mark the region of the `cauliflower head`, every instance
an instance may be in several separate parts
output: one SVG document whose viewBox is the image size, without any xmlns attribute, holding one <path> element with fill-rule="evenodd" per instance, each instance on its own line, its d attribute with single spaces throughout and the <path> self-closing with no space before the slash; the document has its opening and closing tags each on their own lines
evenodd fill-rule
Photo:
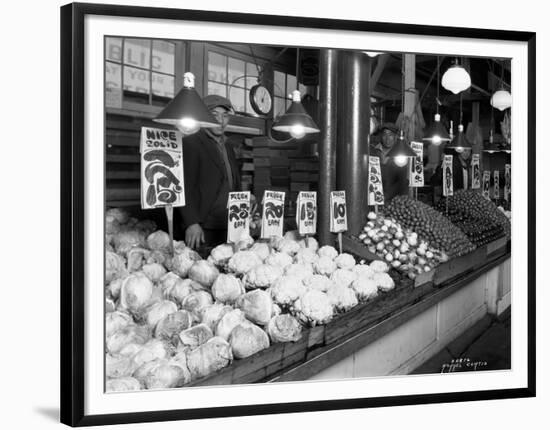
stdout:
<svg viewBox="0 0 550 430">
<path fill-rule="evenodd" d="M 283 238 L 276 238 L 273 242 L 273 246 L 276 251 L 284 253 L 293 256 L 299 251 L 300 247 L 299 243 L 297 241 Z"/>
<path fill-rule="evenodd" d="M 373 277 L 374 282 L 377 284 L 379 290 L 385 292 L 387 292 L 395 288 L 395 285 L 393 279 L 386 273 L 376 273 Z"/>
<path fill-rule="evenodd" d="M 319 257 L 316 252 L 309 248 L 301 248 L 297 253 L 294 258 L 295 263 L 302 264 L 312 264 L 316 263 L 319 259 Z"/>
<path fill-rule="evenodd" d="M 224 266 L 233 255 L 234 253 L 232 244 L 221 244 L 213 248 L 208 258 L 208 262 L 209 261 L 217 266 Z"/>
<path fill-rule="evenodd" d="M 315 273 L 326 276 L 330 276 L 337 268 L 337 264 L 335 263 L 333 259 L 327 256 L 321 256 L 313 265 Z"/>
<path fill-rule="evenodd" d="M 263 262 L 270 255 L 271 251 L 271 249 L 268 243 L 260 242 L 256 242 L 250 249 L 250 251 L 255 252 L 260 258 Z"/>
<path fill-rule="evenodd" d="M 322 292 L 326 292 L 334 283 L 331 279 L 326 276 L 318 274 L 314 274 L 307 277 L 303 280 L 304 285 L 309 289 L 317 290 Z"/>
<path fill-rule="evenodd" d="M 337 256 L 334 260 L 339 268 L 342 269 L 351 270 L 356 264 L 355 260 L 353 256 L 347 253 L 341 253 L 341 254 Z"/>
<path fill-rule="evenodd" d="M 245 274 L 243 280 L 247 288 L 251 289 L 260 288 L 267 288 L 279 278 L 283 275 L 283 270 L 280 266 L 274 265 L 262 264 L 255 267 Z"/>
<path fill-rule="evenodd" d="M 327 294 L 317 290 L 307 290 L 294 304 L 293 309 L 299 320 L 308 325 L 314 326 L 328 323 L 333 318 L 333 306 Z"/>
<path fill-rule="evenodd" d="M 283 268 L 283 269 L 292 264 L 293 262 L 293 258 L 289 255 L 285 253 L 277 252 L 273 252 L 265 259 L 265 264 L 273 266 L 278 266 Z"/>
<path fill-rule="evenodd" d="M 374 298 L 378 295 L 378 288 L 377 284 L 373 279 L 369 278 L 357 278 L 352 284 L 352 288 L 355 292 L 358 300 L 363 301 L 370 300 Z"/>
<path fill-rule="evenodd" d="M 352 268 L 352 271 L 356 273 L 358 278 L 372 278 L 375 273 L 373 269 L 368 265 L 364 264 L 358 264 Z"/>
<path fill-rule="evenodd" d="M 389 266 L 386 262 L 379 260 L 375 260 L 371 262 L 369 266 L 374 272 L 379 273 L 387 273 L 389 270 Z"/>
<path fill-rule="evenodd" d="M 334 307 L 336 311 L 341 312 L 347 312 L 358 304 L 358 301 L 354 290 L 346 286 L 340 285 L 334 285 L 328 289 L 327 294 L 331 303 Z"/>
<path fill-rule="evenodd" d="M 357 277 L 356 273 L 350 270 L 341 269 L 337 269 L 337 270 L 333 272 L 331 276 L 331 280 L 337 285 L 346 286 L 344 287 L 349 287 L 352 283 Z"/>
<path fill-rule="evenodd" d="M 338 251 L 333 247 L 328 245 L 322 246 L 324 247 L 319 248 L 317 252 L 320 257 L 327 257 L 333 260 L 338 256 Z"/>
<path fill-rule="evenodd" d="M 313 275 L 313 268 L 311 264 L 291 264 L 285 268 L 285 276 L 292 276 L 298 278 L 302 280 L 312 275 Z"/>
<path fill-rule="evenodd" d="M 138 380 L 134 378 L 129 376 L 130 377 L 125 377 L 108 379 L 106 383 L 106 392 L 117 392 L 134 391 L 138 391 L 142 389 Z"/>
<path fill-rule="evenodd" d="M 238 251 L 229 259 L 228 266 L 228 270 L 237 274 L 238 275 L 243 275 L 255 267 L 260 265 L 262 262 L 259 256 L 255 252 L 249 251 Z"/>
<path fill-rule="evenodd" d="M 292 305 L 307 289 L 299 278 L 291 276 L 282 276 L 273 284 L 269 291 L 275 303 L 283 307 Z"/>
</svg>

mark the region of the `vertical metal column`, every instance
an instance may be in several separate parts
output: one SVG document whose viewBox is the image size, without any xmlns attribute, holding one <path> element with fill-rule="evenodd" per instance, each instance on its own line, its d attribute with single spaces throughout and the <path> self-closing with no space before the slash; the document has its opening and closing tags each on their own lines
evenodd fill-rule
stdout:
<svg viewBox="0 0 550 430">
<path fill-rule="evenodd" d="M 334 236 L 330 231 L 330 192 L 335 190 L 336 180 L 336 147 L 337 129 L 336 125 L 337 113 L 337 87 L 336 83 L 337 75 L 337 64 L 338 52 L 333 49 L 321 49 L 319 64 L 319 98 L 320 102 L 319 111 L 319 124 L 321 129 L 319 145 L 319 182 L 318 205 L 318 236 L 320 245 L 334 245 Z"/>
<path fill-rule="evenodd" d="M 340 72 L 338 92 L 338 121 L 337 178 L 337 187 L 346 191 L 348 227 L 348 233 L 355 235 L 359 233 L 365 223 L 367 210 L 367 175 L 366 162 L 368 155 L 370 120 L 370 96 L 369 91 L 371 64 L 368 56 L 360 52 L 349 52 L 340 53 Z"/>
</svg>

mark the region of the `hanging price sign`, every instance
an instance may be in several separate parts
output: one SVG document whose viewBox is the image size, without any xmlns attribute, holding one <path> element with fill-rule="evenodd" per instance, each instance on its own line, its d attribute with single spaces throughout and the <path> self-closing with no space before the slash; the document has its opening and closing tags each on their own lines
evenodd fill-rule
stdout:
<svg viewBox="0 0 550 430">
<path fill-rule="evenodd" d="M 182 134 L 176 131 L 147 127 L 142 127 L 140 147 L 141 157 L 141 205 L 143 209 L 147 209 L 170 206 L 174 207 L 185 206 L 184 181 L 182 147 Z"/>
<path fill-rule="evenodd" d="M 249 230 L 250 226 L 250 192 L 246 191 L 247 192 L 230 192 L 228 198 L 228 215 L 227 242 L 236 243 L 244 237 L 250 236 Z"/>
<path fill-rule="evenodd" d="M 443 174 L 443 196 L 452 196 L 454 187 L 453 184 L 453 155 L 444 155 L 442 174 Z"/>
<path fill-rule="evenodd" d="M 301 191 L 298 196 L 296 208 L 296 222 L 298 229 L 300 235 L 311 235 L 316 233 L 317 211 L 317 205 L 316 192 L 309 192 Z"/>
<path fill-rule="evenodd" d="M 410 169 L 409 172 L 409 187 L 424 187 L 424 177 L 423 154 L 423 144 L 420 142 L 411 142 L 411 148 L 416 154 L 409 164 Z"/>
<path fill-rule="evenodd" d="M 368 205 L 384 205 L 384 200 L 382 178 L 381 174 L 380 161 L 379 157 L 373 156 L 369 156 L 369 167 L 368 190 Z"/>
<path fill-rule="evenodd" d="M 472 154 L 471 171 L 472 183 L 471 188 L 474 189 L 479 189 L 481 186 L 480 164 L 479 154 Z"/>
<path fill-rule="evenodd" d="M 274 236 L 282 237 L 283 233 L 283 223 L 285 192 L 265 191 L 263 201 L 263 203 L 261 233 L 261 238 L 270 238 Z"/>
<path fill-rule="evenodd" d="M 493 173 L 493 180 L 494 184 L 493 191 L 493 198 L 497 201 L 500 197 L 499 175 L 499 171 L 497 170 L 496 169 Z"/>
<path fill-rule="evenodd" d="M 483 187 L 482 194 L 486 199 L 490 199 L 490 171 L 484 171 L 483 174 L 483 180 L 482 185 Z"/>
<path fill-rule="evenodd" d="M 510 201 L 511 187 L 511 165 L 509 164 L 505 164 L 505 174 L 504 195 L 504 200 L 508 202 Z"/>
<path fill-rule="evenodd" d="M 330 197 L 330 221 L 331 219 L 330 231 L 334 233 L 339 233 L 347 230 L 347 219 L 346 198 L 345 191 L 332 191 Z"/>
</svg>

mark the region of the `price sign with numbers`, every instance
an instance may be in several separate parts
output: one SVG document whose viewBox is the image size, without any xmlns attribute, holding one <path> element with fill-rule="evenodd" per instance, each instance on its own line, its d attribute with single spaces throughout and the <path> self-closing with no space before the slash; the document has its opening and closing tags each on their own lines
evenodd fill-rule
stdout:
<svg viewBox="0 0 550 430">
<path fill-rule="evenodd" d="M 373 156 L 369 156 L 369 164 L 368 187 L 368 205 L 384 205 L 384 199 L 382 179 L 381 172 L 380 161 L 379 157 Z"/>
<path fill-rule="evenodd" d="M 303 191 L 299 193 L 297 201 L 296 221 L 300 235 L 312 235 L 316 233 L 317 211 L 317 205 L 316 192 L 307 192 Z"/>
<path fill-rule="evenodd" d="M 146 127 L 142 127 L 140 147 L 141 157 L 141 205 L 143 209 L 147 209 L 170 206 L 174 207 L 185 206 L 182 142 L 182 134 L 177 131 Z"/>
<path fill-rule="evenodd" d="M 339 233 L 347 230 L 347 217 L 346 198 L 345 191 L 332 191 L 330 197 L 330 218 L 331 222 L 330 231 L 334 233 Z"/>
<path fill-rule="evenodd" d="M 410 187 L 424 187 L 424 177 L 423 154 L 423 144 L 420 142 L 411 142 L 411 149 L 415 152 L 416 156 L 412 158 L 409 164 L 410 169 L 409 174 L 409 183 Z"/>
<path fill-rule="evenodd" d="M 453 184 L 453 155 L 444 155 L 442 174 L 443 176 L 443 196 L 452 196 L 454 187 Z"/>
<path fill-rule="evenodd" d="M 242 192 L 230 192 L 228 198 L 228 225 L 227 242 L 236 243 L 244 237 L 250 236 L 249 230 L 250 226 L 250 191 Z"/>
<path fill-rule="evenodd" d="M 479 155 L 480 154 L 473 154 L 472 156 L 471 169 L 471 175 L 472 181 L 471 188 L 474 189 L 479 189 L 481 186 L 480 160 Z"/>
<path fill-rule="evenodd" d="M 285 192 L 267 191 L 264 192 L 262 215 L 261 238 L 269 238 L 275 236 L 282 237 L 283 233 L 283 223 Z"/>
<path fill-rule="evenodd" d="M 499 171 L 497 170 L 496 169 L 493 173 L 493 180 L 494 184 L 493 191 L 493 198 L 497 200 L 500 198 L 500 194 L 499 175 Z"/>
<path fill-rule="evenodd" d="M 508 202 L 510 201 L 511 185 L 511 165 L 509 164 L 505 164 L 505 173 L 504 194 L 504 200 Z"/>
<path fill-rule="evenodd" d="M 482 194 L 486 199 L 490 199 L 490 171 L 484 171 L 483 173 L 483 177 L 482 186 L 483 184 Z"/>
</svg>

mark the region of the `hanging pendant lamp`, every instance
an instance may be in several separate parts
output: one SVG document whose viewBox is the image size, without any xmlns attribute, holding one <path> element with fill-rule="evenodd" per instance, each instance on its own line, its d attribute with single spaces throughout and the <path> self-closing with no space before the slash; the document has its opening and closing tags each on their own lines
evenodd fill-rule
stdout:
<svg viewBox="0 0 550 430">
<path fill-rule="evenodd" d="M 286 112 L 275 120 L 272 128 L 277 131 L 289 133 L 293 138 L 298 139 L 302 138 L 307 134 L 318 133 L 320 130 L 303 106 L 301 102 L 301 96 L 300 91 L 297 89 L 292 92 L 292 103 Z M 299 48 L 297 48 L 296 71 L 296 84 L 298 89 L 299 83 Z"/>
<path fill-rule="evenodd" d="M 219 123 L 210 112 L 194 88 L 195 76 L 190 72 L 184 73 L 184 80 L 183 87 L 167 106 L 161 111 L 153 121 L 174 126 L 185 135 L 193 134 L 201 128 L 211 128 L 220 127 Z"/>
<path fill-rule="evenodd" d="M 410 157 L 416 157 L 416 153 L 412 149 L 406 142 L 404 136 L 403 130 L 400 130 L 400 134 L 396 144 L 391 148 L 387 155 L 388 157 L 392 158 L 394 162 L 397 166 L 402 167 L 406 165 Z"/>
<path fill-rule="evenodd" d="M 452 93 L 457 94 L 468 89 L 471 85 L 471 78 L 469 74 L 463 67 L 458 64 L 458 58 L 455 63 L 449 67 L 442 77 L 441 83 L 444 88 L 452 92 Z"/>
<path fill-rule="evenodd" d="M 458 128 L 458 134 L 452 138 L 451 142 L 447 145 L 447 149 L 448 148 L 454 149 L 457 153 L 462 153 L 466 149 L 471 149 L 472 145 L 471 144 L 466 137 L 464 132 L 464 128 L 462 122 L 463 118 L 462 101 L 462 93 L 460 96 L 460 122 Z M 451 123 L 451 132 L 452 130 L 452 121 Z"/>
<path fill-rule="evenodd" d="M 436 109 L 436 113 L 434 117 L 434 121 L 428 128 L 423 139 L 423 140 L 433 144 L 437 146 L 444 142 L 448 142 L 451 140 L 447 131 L 440 121 L 441 117 L 439 113 L 439 55 L 437 58 L 437 86 Z"/>
<path fill-rule="evenodd" d="M 382 54 L 382 52 L 367 51 L 363 51 L 363 53 L 372 58 L 376 57 L 377 56 Z"/>
<path fill-rule="evenodd" d="M 500 110 L 501 111 L 511 107 L 512 102 L 512 98 L 511 94 L 504 86 L 504 67 L 502 63 L 501 65 L 500 87 L 492 96 L 490 102 L 491 106 Z"/>
</svg>

